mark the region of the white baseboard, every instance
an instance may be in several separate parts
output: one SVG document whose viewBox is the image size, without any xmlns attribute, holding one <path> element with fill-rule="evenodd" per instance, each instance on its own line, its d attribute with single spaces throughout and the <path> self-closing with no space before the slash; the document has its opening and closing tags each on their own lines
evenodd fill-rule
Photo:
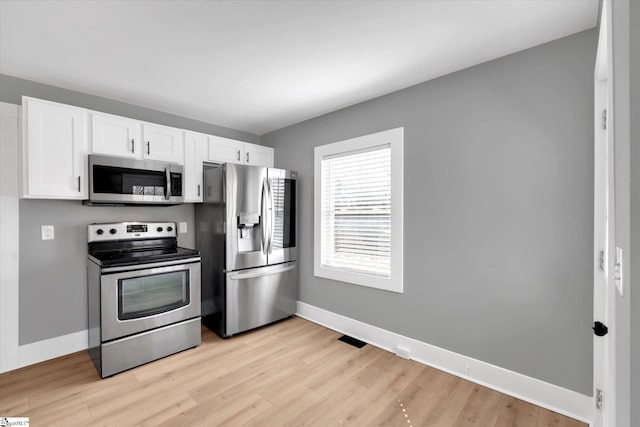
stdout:
<svg viewBox="0 0 640 427">
<path fill-rule="evenodd" d="M 88 331 L 85 330 L 77 332 L 20 346 L 18 348 L 18 366 L 15 368 L 19 368 L 62 356 L 79 351 L 84 350 L 88 348 Z"/>
<path fill-rule="evenodd" d="M 537 379 L 450 351 L 401 335 L 298 301 L 296 315 L 344 334 L 352 336 L 375 346 L 394 353 L 397 346 L 408 349 L 411 359 L 503 393 L 575 419 L 591 424 L 593 416 L 593 398 Z"/>
<path fill-rule="evenodd" d="M 352 336 L 375 346 L 394 353 L 399 345 L 409 352 L 411 359 L 514 397 L 590 424 L 593 417 L 593 398 L 574 391 L 447 350 L 371 325 L 298 301 L 296 315 L 344 334 Z M 88 348 L 88 331 L 87 330 L 24 345 L 18 347 L 18 368 L 30 365 L 86 349 Z"/>
</svg>

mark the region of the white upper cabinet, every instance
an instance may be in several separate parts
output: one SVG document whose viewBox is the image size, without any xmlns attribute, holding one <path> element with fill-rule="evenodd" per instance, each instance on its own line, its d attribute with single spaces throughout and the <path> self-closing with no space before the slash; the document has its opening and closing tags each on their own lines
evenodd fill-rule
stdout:
<svg viewBox="0 0 640 427">
<path fill-rule="evenodd" d="M 273 148 L 258 145 L 232 139 L 215 136 L 209 136 L 209 160 L 215 162 L 226 163 L 247 164 L 251 165 L 273 167 L 274 159 Z"/>
<path fill-rule="evenodd" d="M 87 159 L 88 149 L 87 126 L 87 113 L 84 109 L 23 96 L 22 183 L 22 196 L 29 198 L 87 199 Z"/>
<path fill-rule="evenodd" d="M 134 158 L 142 158 L 141 129 L 141 123 L 138 121 L 122 117 L 101 113 L 91 112 L 91 151 L 95 153 Z"/>
<path fill-rule="evenodd" d="M 230 163 L 274 167 L 274 152 L 272 148 L 232 139 L 189 131 L 33 98 L 23 96 L 22 179 L 22 198 L 74 199 L 88 199 L 88 154 L 92 153 L 106 155 L 171 162 L 184 165 L 184 175 L 185 181 L 184 202 L 202 202 L 202 182 L 203 162 Z"/>
<path fill-rule="evenodd" d="M 243 158 L 245 164 L 261 166 L 273 167 L 274 163 L 274 152 L 273 148 L 249 143 L 244 143 L 244 160 Z"/>
<path fill-rule="evenodd" d="M 229 162 L 230 163 L 242 163 L 244 151 L 244 142 L 227 138 L 215 136 L 208 136 L 209 154 L 209 160 L 211 161 L 223 163 Z"/>
<path fill-rule="evenodd" d="M 182 164 L 184 159 L 184 151 L 183 130 L 122 117 L 96 112 L 91 112 L 91 152 L 94 153 L 134 158 L 167 161 Z"/>
<path fill-rule="evenodd" d="M 208 160 L 208 146 L 207 135 L 188 131 L 184 131 L 184 183 L 185 188 L 184 195 L 184 202 L 202 202 L 203 178 L 203 162 Z"/>
<path fill-rule="evenodd" d="M 142 123 L 143 133 L 143 158 L 147 159 L 167 161 L 183 164 L 184 160 L 184 140 L 183 142 L 184 133 L 182 130 L 166 126 L 147 123 Z"/>
</svg>

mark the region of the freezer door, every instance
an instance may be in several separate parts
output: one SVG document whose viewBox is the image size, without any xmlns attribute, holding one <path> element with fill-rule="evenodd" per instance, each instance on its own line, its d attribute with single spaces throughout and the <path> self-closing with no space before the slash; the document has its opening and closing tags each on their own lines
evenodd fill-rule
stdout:
<svg viewBox="0 0 640 427">
<path fill-rule="evenodd" d="M 269 201 L 267 223 L 268 232 L 267 247 L 268 264 L 272 265 L 297 260 L 296 239 L 297 193 L 296 189 L 297 179 L 297 172 L 273 168 L 268 168 Z"/>
<path fill-rule="evenodd" d="M 227 273 L 226 278 L 227 295 L 226 308 L 226 337 L 245 331 L 285 318 L 295 313 L 298 293 L 297 278 L 297 266 L 295 262 L 278 265 Z"/>
<path fill-rule="evenodd" d="M 226 270 L 230 271 L 267 265 L 266 237 L 268 230 L 267 196 L 268 196 L 267 168 L 263 167 L 229 164 L 225 164 L 226 234 Z"/>
</svg>

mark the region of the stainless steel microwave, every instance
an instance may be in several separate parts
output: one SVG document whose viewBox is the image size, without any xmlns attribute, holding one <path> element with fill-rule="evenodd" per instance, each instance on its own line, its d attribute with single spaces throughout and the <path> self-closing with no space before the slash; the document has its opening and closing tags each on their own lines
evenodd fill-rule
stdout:
<svg viewBox="0 0 640 427">
<path fill-rule="evenodd" d="M 173 205 L 183 203 L 184 181 L 183 165 L 160 161 L 131 159 L 100 155 L 89 155 L 89 197 L 88 204 L 119 204 L 150 205 Z"/>
</svg>

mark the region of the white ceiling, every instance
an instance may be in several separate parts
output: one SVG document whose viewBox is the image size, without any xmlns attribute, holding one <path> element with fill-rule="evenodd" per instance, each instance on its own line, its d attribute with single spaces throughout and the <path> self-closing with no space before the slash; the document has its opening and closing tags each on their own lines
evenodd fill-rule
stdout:
<svg viewBox="0 0 640 427">
<path fill-rule="evenodd" d="M 596 26 L 598 0 L 439 0 L 405 1 L 211 1 L 190 0 L 140 1 L 26 1 L 0 0 L 0 73 L 118 100 L 240 130 L 261 134 L 520 50 Z"/>
</svg>

